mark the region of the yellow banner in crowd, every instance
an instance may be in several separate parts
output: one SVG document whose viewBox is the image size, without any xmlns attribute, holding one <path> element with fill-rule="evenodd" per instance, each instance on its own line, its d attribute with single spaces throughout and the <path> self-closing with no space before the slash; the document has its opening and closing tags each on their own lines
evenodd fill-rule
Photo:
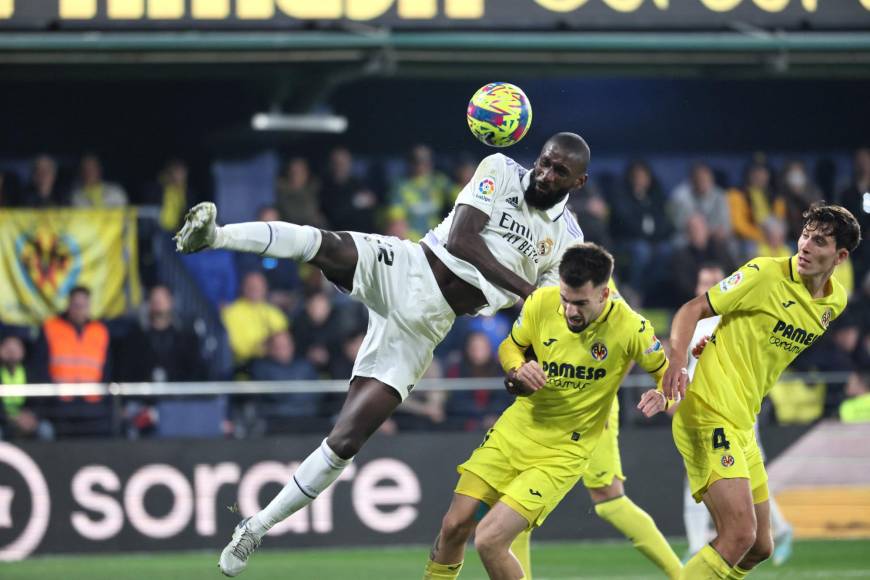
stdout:
<svg viewBox="0 0 870 580">
<path fill-rule="evenodd" d="M 118 209 L 92 209 L 0 210 L 0 320 L 6 324 L 27 325 L 39 324 L 46 318 L 66 309 L 69 291 L 75 286 L 86 286 L 91 292 L 92 317 L 109 318 L 121 315 L 141 301 L 141 290 L 138 273 L 136 210 L 132 208 Z"/>
</svg>

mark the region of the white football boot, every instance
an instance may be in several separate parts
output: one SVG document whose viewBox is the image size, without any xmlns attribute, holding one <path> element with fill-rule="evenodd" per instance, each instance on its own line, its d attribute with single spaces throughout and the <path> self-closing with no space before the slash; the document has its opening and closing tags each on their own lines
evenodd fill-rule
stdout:
<svg viewBox="0 0 870 580">
<path fill-rule="evenodd" d="M 197 252 L 213 246 L 216 238 L 216 207 L 214 203 L 208 202 L 203 202 L 196 205 L 187 212 L 184 225 L 173 238 L 176 243 L 177 251 L 185 254 Z"/>
<path fill-rule="evenodd" d="M 224 575 L 230 577 L 234 577 L 243 572 L 247 565 L 249 557 L 259 546 L 263 538 L 255 534 L 248 525 L 250 517 L 244 519 L 236 526 L 230 543 L 225 547 L 220 556 L 219 561 L 219 568 Z"/>
</svg>

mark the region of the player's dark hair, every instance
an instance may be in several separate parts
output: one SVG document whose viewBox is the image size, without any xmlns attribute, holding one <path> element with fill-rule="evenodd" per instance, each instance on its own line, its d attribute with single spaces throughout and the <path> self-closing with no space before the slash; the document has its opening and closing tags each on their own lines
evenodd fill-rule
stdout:
<svg viewBox="0 0 870 580">
<path fill-rule="evenodd" d="M 803 214 L 805 229 L 811 232 L 818 231 L 824 235 L 831 235 L 835 240 L 837 249 L 845 248 L 853 253 L 861 241 L 861 229 L 859 223 L 850 211 L 839 205 L 827 204 L 823 200 L 812 205 Z"/>
<path fill-rule="evenodd" d="M 559 266 L 559 274 L 562 281 L 572 288 L 579 288 L 589 282 L 594 286 L 599 286 L 608 282 L 612 275 L 614 264 L 614 260 L 611 254 L 602 247 L 594 243 L 582 243 L 566 249 Z"/>
</svg>

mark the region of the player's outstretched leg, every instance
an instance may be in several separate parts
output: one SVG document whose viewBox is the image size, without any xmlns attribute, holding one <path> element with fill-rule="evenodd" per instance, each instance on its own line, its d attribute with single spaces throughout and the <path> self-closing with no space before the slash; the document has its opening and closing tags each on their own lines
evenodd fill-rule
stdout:
<svg viewBox="0 0 870 580">
<path fill-rule="evenodd" d="M 442 526 L 430 552 L 429 558 L 424 571 L 423 580 L 452 580 L 458 578 L 464 562 L 464 556 L 466 544 L 478 523 L 476 516 L 482 501 L 462 494 L 454 494 L 453 499 L 442 521 Z"/>
<path fill-rule="evenodd" d="M 402 400 L 395 390 L 378 380 L 366 377 L 353 377 L 349 392 L 332 432 L 300 465 L 287 484 L 265 508 L 239 524 L 232 540 L 222 552 L 219 562 L 222 572 L 229 576 L 236 576 L 245 569 L 249 558 L 269 529 L 309 504 L 321 493 L 335 482 L 365 442 L 392 413 Z"/>
<path fill-rule="evenodd" d="M 478 526 L 475 536 L 475 546 L 490 578 L 494 580 L 516 580 L 525 577 L 519 561 L 510 550 L 510 546 L 519 534 L 529 526 L 529 522 L 519 513 L 505 503 L 498 502 L 483 519 Z"/>
</svg>

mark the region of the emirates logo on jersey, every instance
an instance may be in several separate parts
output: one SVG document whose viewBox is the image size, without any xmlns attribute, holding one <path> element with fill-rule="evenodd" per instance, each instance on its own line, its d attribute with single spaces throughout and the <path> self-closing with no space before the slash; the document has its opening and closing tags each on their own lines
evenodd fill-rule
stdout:
<svg viewBox="0 0 870 580">
<path fill-rule="evenodd" d="M 824 328 L 827 329 L 830 322 L 832 318 L 832 309 L 827 307 L 821 317 L 821 323 Z"/>
<path fill-rule="evenodd" d="M 602 361 L 606 359 L 608 355 L 608 349 L 604 343 L 597 342 L 591 346 L 590 352 L 591 356 L 597 361 Z"/>
</svg>

